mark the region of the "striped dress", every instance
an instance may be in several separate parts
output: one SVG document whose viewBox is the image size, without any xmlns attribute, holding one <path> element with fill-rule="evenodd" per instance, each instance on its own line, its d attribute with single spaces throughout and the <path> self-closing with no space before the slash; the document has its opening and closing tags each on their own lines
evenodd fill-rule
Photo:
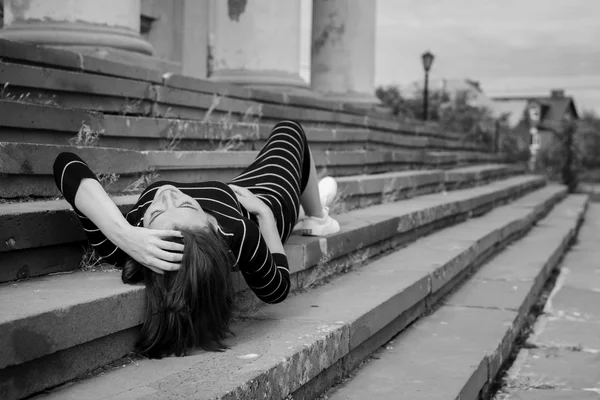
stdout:
<svg viewBox="0 0 600 400">
<path fill-rule="evenodd" d="M 205 211 L 215 217 L 218 223 L 218 232 L 222 235 L 237 261 L 237 267 L 254 293 L 262 300 L 269 303 L 276 303 L 284 300 L 290 290 L 289 266 L 285 254 L 271 253 L 260 232 L 257 219 L 240 204 L 231 188 L 225 183 L 217 181 L 186 183 L 167 181 L 157 181 L 148 186 L 125 217 L 134 226 L 142 226 L 144 213 L 152 202 L 157 189 L 166 184 L 173 185 L 196 200 Z M 247 188 L 272 209 L 279 235 L 283 243 L 288 239 L 296 222 L 299 210 L 300 197 L 308 181 L 310 170 L 310 160 L 307 139 L 300 124 L 292 121 L 282 121 L 274 127 L 267 142 L 258 154 L 254 162 L 230 183 Z M 129 256 L 107 239 L 99 229 L 75 207 L 74 199 L 81 180 L 85 178 L 97 179 L 86 163 L 73 153 L 60 153 L 54 164 L 54 176 L 57 185 L 80 219 L 89 241 L 104 261 L 121 267 Z"/>
</svg>

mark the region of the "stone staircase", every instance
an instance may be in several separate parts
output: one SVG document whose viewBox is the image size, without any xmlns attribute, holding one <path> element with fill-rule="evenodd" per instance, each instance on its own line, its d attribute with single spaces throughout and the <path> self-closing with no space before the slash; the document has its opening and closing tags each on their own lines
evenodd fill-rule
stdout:
<svg viewBox="0 0 600 400">
<path fill-rule="evenodd" d="M 543 177 L 525 175 L 519 167 L 502 164 L 502 158 L 433 125 L 402 124 L 371 111 L 329 101 L 218 84 L 106 61 L 70 52 L 0 41 L 0 180 L 0 376 L 0 399 L 40 398 L 73 399 L 201 398 L 242 399 L 315 398 L 346 376 L 399 332 L 410 336 L 412 322 L 427 323 L 429 313 L 457 287 L 481 281 L 471 274 L 511 243 L 544 225 L 556 214 L 573 237 L 587 200 L 581 197 L 568 197 L 564 186 L 548 185 Z M 343 231 L 325 238 L 291 237 L 285 247 L 290 263 L 293 294 L 282 305 L 260 306 L 239 275 L 235 275 L 237 315 L 230 349 L 223 353 L 196 352 L 189 357 L 146 360 L 132 353 L 143 315 L 143 287 L 121 284 L 119 271 L 103 264 L 79 268 L 85 239 L 76 217 L 54 187 L 50 166 L 60 151 L 76 151 L 99 173 L 120 209 L 128 210 L 145 184 L 156 178 L 180 180 L 229 179 L 247 165 L 265 140 L 274 121 L 284 118 L 295 118 L 305 125 L 319 171 L 337 177 L 342 196 L 334 207 Z M 515 333 L 552 266 L 537 274 L 508 331 Z M 543 247 L 558 258 L 568 243 L 566 239 L 559 248 Z M 502 339 L 503 351 L 510 349 L 514 334 Z M 486 352 L 479 364 L 491 365 Z"/>
</svg>

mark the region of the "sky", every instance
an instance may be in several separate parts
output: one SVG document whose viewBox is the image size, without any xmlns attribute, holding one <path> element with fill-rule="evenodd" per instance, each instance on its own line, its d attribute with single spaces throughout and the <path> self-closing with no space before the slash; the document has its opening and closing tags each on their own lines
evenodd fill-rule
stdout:
<svg viewBox="0 0 600 400">
<path fill-rule="evenodd" d="M 424 79 L 420 56 L 427 49 L 436 56 L 431 72 L 432 81 L 444 79 L 477 79 L 487 95 L 544 95 L 554 88 L 564 88 L 567 95 L 573 96 L 579 109 L 593 109 L 600 113 L 600 1 L 596 0 L 377 0 L 376 63 L 376 85 L 397 84 L 405 86 Z M 305 80 L 309 77 L 311 0 L 302 0 L 302 26 L 301 55 L 302 73 Z"/>
</svg>

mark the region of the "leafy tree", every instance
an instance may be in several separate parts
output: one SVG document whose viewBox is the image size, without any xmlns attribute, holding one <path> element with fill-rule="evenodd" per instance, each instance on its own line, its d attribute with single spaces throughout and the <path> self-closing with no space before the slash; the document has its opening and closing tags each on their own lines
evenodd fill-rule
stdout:
<svg viewBox="0 0 600 400">
<path fill-rule="evenodd" d="M 496 149 L 497 135 L 501 128 L 501 124 L 507 120 L 495 118 L 490 110 L 484 107 L 475 107 L 468 102 L 468 91 L 458 92 L 452 99 L 446 91 L 432 89 L 429 93 L 428 110 L 428 120 L 437 122 L 445 130 L 464 133 L 463 140 L 468 141 L 475 141 Z M 392 114 L 402 120 L 423 120 L 423 94 L 420 87 L 416 86 L 411 96 L 403 96 L 398 86 L 377 87 L 376 96 L 391 110 Z"/>
<path fill-rule="evenodd" d="M 582 165 L 587 168 L 596 168 L 600 167 L 600 119 L 594 111 L 588 110 L 583 111 L 577 124 L 577 130 L 575 136 L 575 148 L 581 159 Z"/>
<path fill-rule="evenodd" d="M 386 106 L 391 110 L 392 114 L 402 120 L 423 120 L 423 96 L 422 89 L 415 85 L 413 92 L 410 96 L 404 96 L 396 85 L 389 85 L 387 86 L 381 86 L 376 89 L 376 95 L 382 102 Z M 439 110 L 442 104 L 448 102 L 449 98 L 448 94 L 440 90 L 434 90 L 429 92 L 428 113 L 428 119 L 434 121 L 439 121 Z"/>
</svg>

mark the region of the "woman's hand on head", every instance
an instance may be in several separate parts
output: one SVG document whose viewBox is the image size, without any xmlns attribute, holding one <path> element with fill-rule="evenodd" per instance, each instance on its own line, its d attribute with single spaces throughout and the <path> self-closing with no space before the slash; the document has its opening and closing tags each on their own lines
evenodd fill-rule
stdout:
<svg viewBox="0 0 600 400">
<path fill-rule="evenodd" d="M 184 245 L 167 240 L 169 238 L 183 238 L 182 232 L 171 230 L 155 230 L 142 227 L 130 226 L 123 234 L 120 238 L 118 246 L 136 261 L 157 273 L 162 274 L 166 271 L 175 271 L 179 269 L 182 258 Z"/>
<path fill-rule="evenodd" d="M 268 206 L 260 199 L 250 191 L 246 188 L 230 184 L 230 187 L 234 192 L 238 200 L 243 207 L 251 213 L 257 215 L 263 214 L 269 210 Z"/>
</svg>

